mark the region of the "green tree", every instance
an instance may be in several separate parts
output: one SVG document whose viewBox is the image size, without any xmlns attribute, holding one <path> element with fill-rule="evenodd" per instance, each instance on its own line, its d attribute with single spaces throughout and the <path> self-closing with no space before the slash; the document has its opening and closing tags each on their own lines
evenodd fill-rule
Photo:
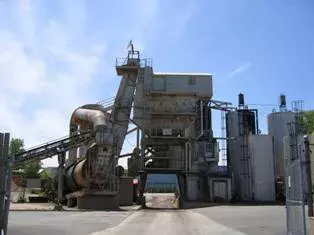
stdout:
<svg viewBox="0 0 314 235">
<path fill-rule="evenodd" d="M 314 110 L 309 110 L 311 111 L 307 111 L 303 113 L 303 121 L 306 133 L 307 134 L 314 134 Z"/>
<path fill-rule="evenodd" d="M 41 189 L 44 196 L 48 198 L 48 200 L 52 202 L 55 201 L 57 196 L 56 183 L 50 172 L 46 169 L 40 173 L 41 185 Z"/>
<path fill-rule="evenodd" d="M 16 138 L 12 138 L 10 143 L 9 150 L 10 155 L 18 154 L 19 153 L 23 151 L 24 151 L 24 140 L 22 139 Z"/>
<path fill-rule="evenodd" d="M 24 172 L 24 176 L 27 178 L 39 178 L 39 176 L 38 172 L 41 168 L 41 162 L 39 161 L 35 161 L 33 162 L 25 163 L 24 165 L 17 167 L 14 168 L 14 170 L 18 170 L 20 169 Z M 10 155 L 14 155 L 24 151 L 24 140 L 19 138 L 12 138 L 10 144 L 9 149 Z"/>
</svg>

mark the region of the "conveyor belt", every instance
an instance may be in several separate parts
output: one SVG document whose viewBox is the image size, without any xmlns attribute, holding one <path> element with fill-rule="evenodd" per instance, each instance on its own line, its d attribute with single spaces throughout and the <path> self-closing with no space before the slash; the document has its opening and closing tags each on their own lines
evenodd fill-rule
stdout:
<svg viewBox="0 0 314 235">
<path fill-rule="evenodd" d="M 59 154 L 57 153 L 68 151 L 69 149 L 76 148 L 92 140 L 93 138 L 90 132 L 87 132 L 65 137 L 61 139 L 55 140 L 33 148 L 31 148 L 15 155 L 9 157 L 11 167 L 14 167 L 23 164 L 27 162 L 38 160 L 42 160 L 53 156 Z"/>
</svg>

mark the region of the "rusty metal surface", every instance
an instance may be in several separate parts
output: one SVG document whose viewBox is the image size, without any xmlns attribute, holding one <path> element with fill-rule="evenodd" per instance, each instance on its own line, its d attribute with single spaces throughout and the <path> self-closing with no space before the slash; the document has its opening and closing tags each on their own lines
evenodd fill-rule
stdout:
<svg viewBox="0 0 314 235">
<path fill-rule="evenodd" d="M 85 179 L 84 174 L 84 170 L 86 166 L 85 163 L 86 165 L 86 160 L 82 160 L 84 161 L 81 161 L 75 166 L 73 174 L 74 178 L 76 183 L 82 187 L 87 187 L 86 177 Z"/>
</svg>

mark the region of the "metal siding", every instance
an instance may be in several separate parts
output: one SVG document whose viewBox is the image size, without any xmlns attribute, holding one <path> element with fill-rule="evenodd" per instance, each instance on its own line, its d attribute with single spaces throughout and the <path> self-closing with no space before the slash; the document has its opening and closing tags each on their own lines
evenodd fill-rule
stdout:
<svg viewBox="0 0 314 235">
<path fill-rule="evenodd" d="M 152 80 L 163 78 L 165 79 L 165 91 L 173 93 L 183 93 L 192 92 L 196 93 L 197 96 L 202 96 L 211 98 L 213 94 L 212 81 L 212 76 L 210 75 L 206 76 L 202 75 L 169 75 L 165 74 L 163 75 L 154 75 L 153 79 Z M 196 82 L 193 84 L 191 84 L 190 81 L 192 79 Z M 153 86 L 153 90 L 158 90 Z"/>
<path fill-rule="evenodd" d="M 275 179 L 274 162 L 273 145 L 272 140 L 272 136 L 266 135 L 252 135 L 251 138 L 251 144 L 252 164 L 253 176 L 255 192 L 255 201 L 275 201 L 276 197 L 275 188 Z"/>
<path fill-rule="evenodd" d="M 153 90 L 158 91 L 165 91 L 165 79 L 163 78 L 157 77 L 153 79 L 152 80 L 153 86 Z"/>
<path fill-rule="evenodd" d="M 291 112 L 275 112 L 270 114 L 269 114 L 267 118 L 268 126 L 268 134 L 274 136 L 275 160 L 276 159 L 275 165 L 276 169 L 276 175 L 282 177 L 283 179 L 284 175 L 284 154 L 283 139 L 284 137 L 289 135 L 287 124 L 289 122 L 290 122 L 294 121 L 295 115 L 295 113 Z"/>
<path fill-rule="evenodd" d="M 213 188 L 214 186 L 213 191 L 214 191 L 213 195 L 214 199 L 216 198 L 223 199 L 225 201 L 228 199 L 227 194 L 227 182 L 225 181 L 214 181 L 213 184 Z"/>
<path fill-rule="evenodd" d="M 188 199 L 194 201 L 192 200 L 197 200 L 198 198 L 198 190 L 197 185 L 198 177 L 196 177 L 190 176 L 192 177 L 187 177 L 187 193 Z"/>
<path fill-rule="evenodd" d="M 210 196 L 210 200 L 213 201 L 214 201 L 216 196 L 221 197 L 225 200 L 223 201 L 230 201 L 231 199 L 231 182 L 230 178 L 215 178 L 217 177 L 211 178 L 209 175 L 208 184 L 208 189 Z"/>
<path fill-rule="evenodd" d="M 239 134 L 239 127 L 238 112 L 236 111 L 232 111 L 234 112 L 228 112 L 226 116 L 227 123 L 228 125 L 227 136 L 230 137 L 237 137 Z"/>
</svg>

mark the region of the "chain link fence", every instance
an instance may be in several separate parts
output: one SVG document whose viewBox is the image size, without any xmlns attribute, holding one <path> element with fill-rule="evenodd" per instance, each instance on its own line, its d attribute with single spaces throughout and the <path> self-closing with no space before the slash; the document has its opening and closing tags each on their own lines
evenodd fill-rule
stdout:
<svg viewBox="0 0 314 235">
<path fill-rule="evenodd" d="M 307 218 L 306 211 L 307 191 L 306 164 L 304 150 L 304 141 L 303 136 L 297 127 L 297 123 L 288 123 L 289 131 L 289 136 L 284 138 L 284 145 L 285 177 L 286 203 L 286 211 L 287 233 L 289 235 L 307 235 Z"/>
</svg>

